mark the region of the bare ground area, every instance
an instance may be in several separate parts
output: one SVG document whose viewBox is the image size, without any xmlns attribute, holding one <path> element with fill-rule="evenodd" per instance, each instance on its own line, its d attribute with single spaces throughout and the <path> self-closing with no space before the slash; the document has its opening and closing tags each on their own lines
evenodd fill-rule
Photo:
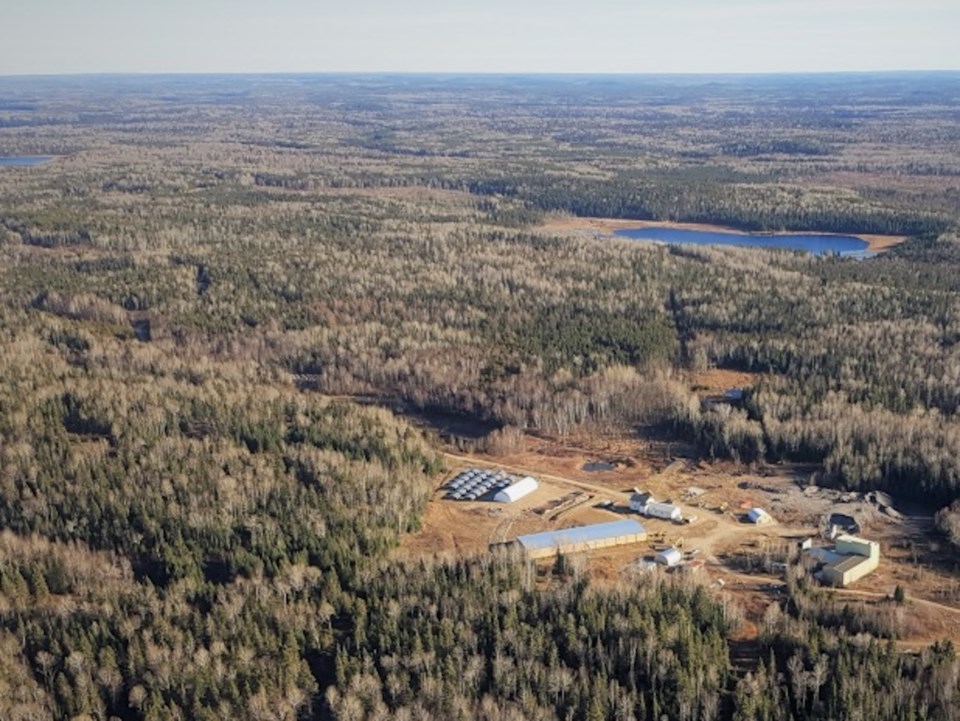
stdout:
<svg viewBox="0 0 960 721">
<path fill-rule="evenodd" d="M 760 379 L 760 374 L 727 369 L 714 368 L 697 372 L 691 374 L 690 384 L 692 389 L 704 395 L 721 394 L 731 389 L 742 389 L 753 385 Z"/>
</svg>

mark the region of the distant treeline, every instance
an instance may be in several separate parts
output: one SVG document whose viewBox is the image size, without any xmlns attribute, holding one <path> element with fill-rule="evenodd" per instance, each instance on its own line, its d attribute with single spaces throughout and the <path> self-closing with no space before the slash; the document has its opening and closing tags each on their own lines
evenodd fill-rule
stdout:
<svg viewBox="0 0 960 721">
<path fill-rule="evenodd" d="M 769 231 L 788 230 L 913 236 L 940 232 L 948 226 L 948 219 L 941 215 L 883 206 L 854 195 L 813 191 L 799 187 L 736 183 L 703 183 L 678 173 L 676 178 L 651 182 L 631 177 L 603 181 L 548 177 L 540 175 L 475 180 L 467 184 L 472 193 L 515 198 L 543 211 L 561 211 L 583 217 L 599 217 L 638 220 L 676 221 L 722 225 L 750 231 Z"/>
</svg>

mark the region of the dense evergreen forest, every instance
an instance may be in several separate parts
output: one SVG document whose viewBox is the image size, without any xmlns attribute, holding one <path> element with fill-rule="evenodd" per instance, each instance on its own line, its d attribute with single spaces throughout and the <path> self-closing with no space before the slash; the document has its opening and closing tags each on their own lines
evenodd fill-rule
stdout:
<svg viewBox="0 0 960 721">
<path fill-rule="evenodd" d="M 562 559 L 551 569 L 500 555 L 441 564 L 399 563 L 390 555 L 401 535 L 417 528 L 443 463 L 430 439 L 386 410 L 351 401 L 357 396 L 464 415 L 495 426 L 560 435 L 595 424 L 656 430 L 696 442 L 701 453 L 748 462 L 802 461 L 817 464 L 820 482 L 847 488 L 879 488 L 940 508 L 943 532 L 960 539 L 960 206 L 960 84 L 955 75 L 746 78 L 271 77 L 0 79 L 0 156 L 51 155 L 49 163 L 0 171 L 0 719 L 704 719 L 954 719 L 960 717 L 960 662 L 947 642 L 909 656 L 896 650 L 894 633 L 826 603 L 796 569 L 785 598 L 771 603 L 749 669 L 730 660 L 739 610 L 731 599 L 683 578 L 599 587 Z M 910 238 L 878 257 L 859 260 L 750 249 L 663 247 L 540 226 L 574 215 L 712 222 L 743 228 L 888 233 Z M 687 374 L 713 366 L 757 373 L 742 408 L 703 407 Z"/>
</svg>

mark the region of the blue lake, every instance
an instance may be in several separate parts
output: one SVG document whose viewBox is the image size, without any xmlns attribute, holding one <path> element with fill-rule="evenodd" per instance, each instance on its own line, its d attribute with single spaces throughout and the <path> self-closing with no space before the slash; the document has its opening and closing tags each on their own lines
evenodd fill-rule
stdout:
<svg viewBox="0 0 960 721">
<path fill-rule="evenodd" d="M 0 166 L 35 166 L 48 162 L 52 159 L 51 156 L 0 156 Z"/>
<path fill-rule="evenodd" d="M 645 228 L 622 229 L 615 231 L 615 235 L 641 241 L 654 241 L 672 244 L 724 245 L 802 250 L 817 255 L 836 253 L 842 255 L 864 256 L 869 243 L 857 237 L 842 235 L 816 234 L 796 234 L 782 235 L 763 233 L 718 232 L 716 231 L 673 228 L 651 227 Z"/>
</svg>

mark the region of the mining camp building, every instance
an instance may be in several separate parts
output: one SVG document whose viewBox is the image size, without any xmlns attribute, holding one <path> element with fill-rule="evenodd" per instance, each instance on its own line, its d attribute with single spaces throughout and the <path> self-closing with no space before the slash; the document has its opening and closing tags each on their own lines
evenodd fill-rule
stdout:
<svg viewBox="0 0 960 721">
<path fill-rule="evenodd" d="M 647 538 L 646 528 L 633 519 L 616 521 L 519 536 L 515 541 L 524 550 L 528 558 L 535 559 L 552 557 L 558 554 L 566 554 L 639 542 Z"/>
<path fill-rule="evenodd" d="M 842 556 L 838 559 L 826 564 L 821 571 L 823 581 L 834 586 L 845 587 L 862 578 L 878 568 L 880 555 L 879 543 L 853 536 L 843 535 L 836 538 L 835 553 Z"/>
<path fill-rule="evenodd" d="M 668 520 L 678 520 L 683 516 L 680 507 L 673 504 L 659 502 L 653 499 L 649 493 L 634 493 L 629 502 L 629 506 L 632 510 L 649 517 L 653 517 Z"/>
<path fill-rule="evenodd" d="M 655 563 L 667 566 L 668 568 L 680 565 L 683 560 L 683 556 L 681 551 L 675 547 L 671 547 L 658 552 L 655 556 Z"/>
<path fill-rule="evenodd" d="M 526 476 L 515 483 L 499 491 L 494 497 L 494 501 L 504 503 L 512 503 L 535 491 L 539 486 L 538 482 L 532 477 Z"/>
</svg>

